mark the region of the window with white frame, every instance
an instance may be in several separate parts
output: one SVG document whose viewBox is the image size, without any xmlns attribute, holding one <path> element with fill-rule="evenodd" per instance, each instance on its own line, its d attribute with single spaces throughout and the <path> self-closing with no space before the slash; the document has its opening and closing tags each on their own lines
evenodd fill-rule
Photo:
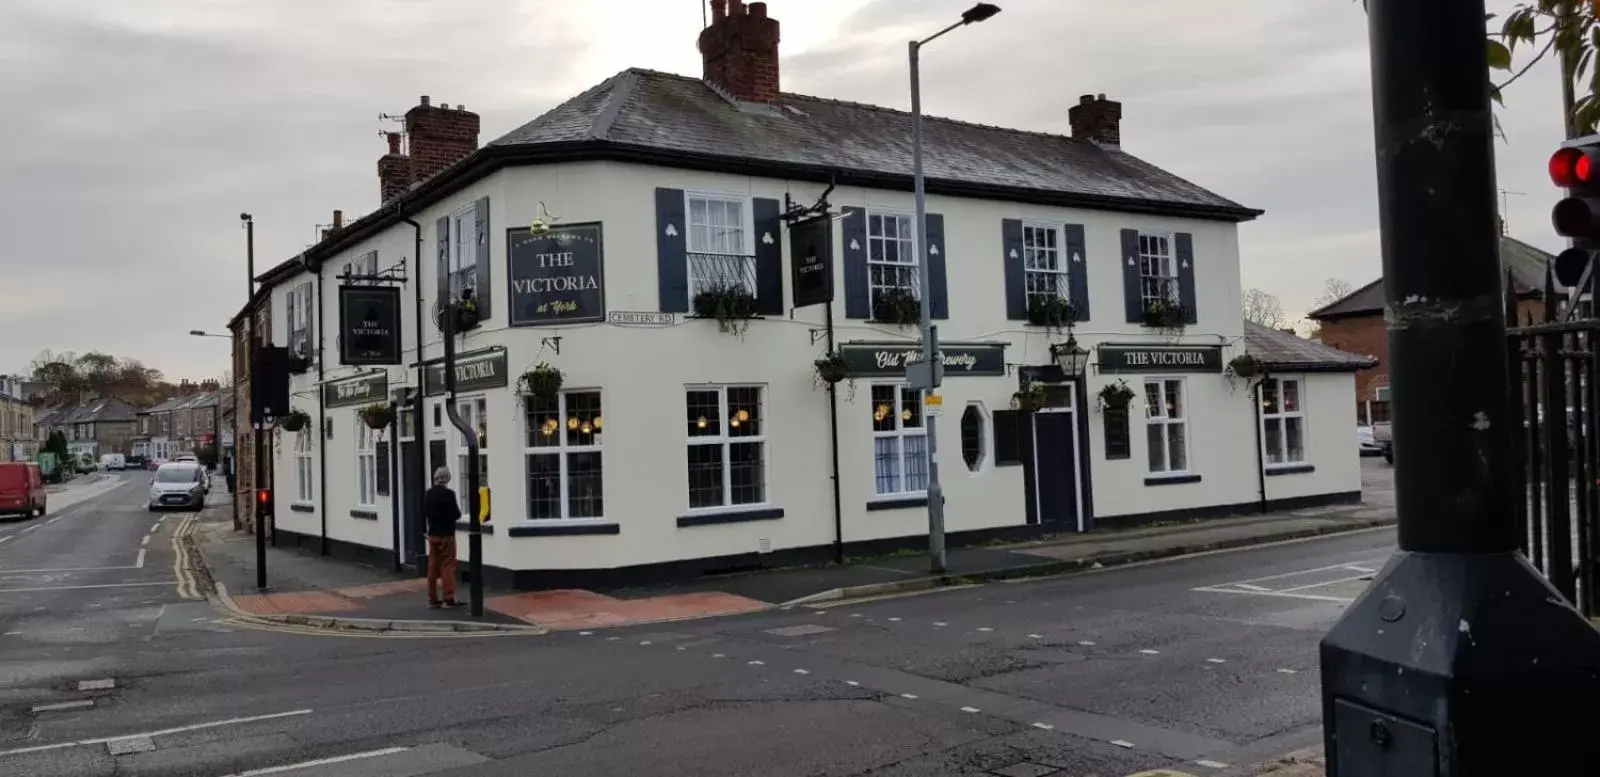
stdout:
<svg viewBox="0 0 1600 777">
<path fill-rule="evenodd" d="M 1024 224 L 1022 230 L 1026 293 L 1028 306 L 1030 310 L 1056 299 L 1068 300 L 1070 292 L 1068 273 L 1069 269 L 1062 252 L 1060 228 L 1052 225 Z"/>
<path fill-rule="evenodd" d="M 929 462 L 922 404 L 922 392 L 898 384 L 876 384 L 871 387 L 875 470 L 875 493 L 880 496 L 924 494 L 928 486 Z"/>
<path fill-rule="evenodd" d="M 295 467 L 295 501 L 308 504 L 314 502 L 313 459 L 313 434 L 306 429 L 296 434 L 293 451 Z"/>
<path fill-rule="evenodd" d="M 690 387 L 686 389 L 688 499 L 690 509 L 707 509 L 767 503 L 763 388 L 758 385 Z"/>
<path fill-rule="evenodd" d="M 307 358 L 310 356 L 310 305 L 313 288 L 310 282 L 299 285 L 291 290 L 288 297 L 289 349 L 291 355 Z"/>
<path fill-rule="evenodd" d="M 691 301 L 702 292 L 713 291 L 740 290 L 753 296 L 757 293 L 753 215 L 747 197 L 690 192 L 686 196 L 689 294 Z"/>
<path fill-rule="evenodd" d="M 527 518 L 531 520 L 569 519 L 595 519 L 604 518 L 602 441 L 604 425 L 600 390 L 562 392 L 552 398 L 529 396 L 524 398 L 526 440 L 524 449 L 527 492 Z"/>
<path fill-rule="evenodd" d="M 1157 378 L 1146 380 L 1144 384 L 1147 422 L 1147 446 L 1149 470 L 1152 474 L 1167 474 L 1186 473 L 1188 469 L 1187 444 L 1187 412 L 1184 379 Z"/>
<path fill-rule="evenodd" d="M 1302 403 L 1302 382 L 1298 379 L 1266 378 L 1259 385 L 1261 408 L 1261 430 L 1263 441 L 1264 463 L 1267 468 L 1305 463 L 1305 419 Z"/>
<path fill-rule="evenodd" d="M 867 259 L 871 310 L 877 311 L 880 301 L 886 293 L 898 290 L 920 300 L 920 289 L 913 217 L 901 214 L 871 212 L 867 216 Z"/>
<path fill-rule="evenodd" d="M 484 396 L 458 398 L 456 406 L 459 414 L 469 427 L 476 430 L 479 448 L 477 465 L 480 486 L 487 486 L 489 474 L 488 463 L 488 443 L 486 403 Z M 447 424 L 451 430 L 456 448 L 456 461 L 457 493 L 464 515 L 470 507 L 468 485 L 470 454 L 467 439 L 451 424 Z"/>
<path fill-rule="evenodd" d="M 451 217 L 449 242 L 450 250 L 449 267 L 450 299 L 459 300 L 465 290 L 472 289 L 476 295 L 478 254 L 478 239 L 475 207 L 469 207 Z"/>
<path fill-rule="evenodd" d="M 1173 253 L 1173 240 L 1170 235 L 1142 233 L 1138 236 L 1142 301 L 1147 308 L 1154 302 L 1180 303 L 1180 295 L 1176 262 Z"/>
<path fill-rule="evenodd" d="M 378 253 L 375 249 L 357 257 L 345 266 L 346 274 L 356 278 L 370 278 L 378 275 Z"/>
<path fill-rule="evenodd" d="M 358 507 L 371 508 L 376 505 L 376 490 L 377 484 L 375 443 L 378 432 L 372 429 L 358 417 L 355 421 L 356 479 L 357 485 L 356 503 Z M 308 432 L 302 431 L 299 436 L 307 436 Z"/>
</svg>

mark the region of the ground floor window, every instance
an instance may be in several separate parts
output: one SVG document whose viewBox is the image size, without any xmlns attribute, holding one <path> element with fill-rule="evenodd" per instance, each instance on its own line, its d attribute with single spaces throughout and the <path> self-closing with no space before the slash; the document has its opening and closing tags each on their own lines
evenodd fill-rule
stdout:
<svg viewBox="0 0 1600 777">
<path fill-rule="evenodd" d="M 1260 384 L 1261 428 L 1265 466 L 1270 467 L 1305 463 L 1305 418 L 1302 405 L 1302 385 L 1299 379 L 1266 378 Z"/>
<path fill-rule="evenodd" d="M 601 392 L 597 391 L 565 391 L 552 398 L 529 396 L 524 398 L 526 440 L 524 451 L 526 480 L 527 518 L 531 520 L 600 518 L 604 516 L 602 443 L 604 426 Z"/>
<path fill-rule="evenodd" d="M 986 419 L 983 407 L 978 403 L 969 403 L 963 412 L 960 423 L 963 460 L 970 472 L 980 472 L 986 456 L 987 441 L 986 436 Z"/>
<path fill-rule="evenodd" d="M 304 503 L 310 503 L 314 501 L 313 490 L 313 445 L 311 432 L 303 431 L 295 435 L 294 451 L 295 473 L 295 500 Z"/>
<path fill-rule="evenodd" d="M 1187 445 L 1187 412 L 1184 380 L 1178 379 L 1149 379 L 1145 381 L 1147 447 L 1149 472 L 1153 474 L 1174 474 L 1188 472 Z"/>
<path fill-rule="evenodd" d="M 480 486 L 487 486 L 489 475 L 487 450 L 489 441 L 487 427 L 486 398 L 482 396 L 458 398 L 456 406 L 458 412 L 469 428 L 474 429 L 478 441 L 479 453 L 476 464 Z M 467 439 L 447 418 L 445 424 L 451 430 L 456 448 L 456 466 L 453 475 L 455 488 L 464 516 L 470 511 L 469 475 L 470 453 Z"/>
<path fill-rule="evenodd" d="M 375 506 L 377 481 L 376 470 L 375 440 L 377 432 L 369 427 L 360 418 L 355 417 L 357 503 L 358 507 L 370 508 Z M 310 433 L 304 430 L 296 436 L 302 438 L 310 437 Z"/>
<path fill-rule="evenodd" d="M 767 500 L 765 469 L 764 389 L 759 385 L 690 387 L 686 389 L 687 463 L 689 509 L 706 509 L 742 505 L 764 504 Z"/>
<path fill-rule="evenodd" d="M 921 494 L 927 491 L 929 464 L 921 392 L 899 384 L 878 384 L 871 387 L 872 426 L 874 437 L 875 491 L 879 496 Z"/>
</svg>

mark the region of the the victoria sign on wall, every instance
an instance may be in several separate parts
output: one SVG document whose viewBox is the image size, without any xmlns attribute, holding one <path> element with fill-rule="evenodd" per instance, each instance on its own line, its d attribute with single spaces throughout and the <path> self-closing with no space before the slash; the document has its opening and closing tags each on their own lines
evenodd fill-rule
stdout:
<svg viewBox="0 0 1600 777">
<path fill-rule="evenodd" d="M 605 321 L 602 227 L 599 223 L 553 226 L 548 234 L 536 237 L 526 228 L 508 229 L 507 243 L 510 326 L 546 326 L 554 324 Z"/>
</svg>

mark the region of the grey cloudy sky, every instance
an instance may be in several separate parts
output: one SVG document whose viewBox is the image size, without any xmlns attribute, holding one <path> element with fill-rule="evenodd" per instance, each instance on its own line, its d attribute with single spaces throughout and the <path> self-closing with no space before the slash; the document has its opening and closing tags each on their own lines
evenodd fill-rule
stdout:
<svg viewBox="0 0 1600 777">
<path fill-rule="evenodd" d="M 259 269 L 308 245 L 336 207 L 355 217 L 377 205 L 376 159 L 384 150 L 378 113 L 403 113 L 422 94 L 481 113 L 484 143 L 605 77 L 631 66 L 698 75 L 698 0 L 522 0 L 515 2 L 414 0 L 7 0 L 0 4 L 0 99 L 7 129 L 0 147 L 0 254 L 0 372 L 22 370 L 40 350 L 100 350 L 143 360 L 174 377 L 214 377 L 228 365 L 227 341 L 186 337 L 190 328 L 220 330 L 245 299 L 241 210 L 256 215 Z M 1295 318 L 1308 308 L 1330 276 L 1361 285 L 1379 273 L 1366 20 L 1352 0 L 1153 0 L 1110 4 L 1086 0 L 1006 0 L 1000 17 L 944 38 L 924 53 L 925 110 L 934 115 L 1067 134 L 1067 109 L 1080 93 L 1101 92 L 1124 102 L 1124 149 L 1268 214 L 1240 229 L 1244 283 L 1277 294 Z M 904 41 L 938 28 L 970 4 L 959 0 L 769 0 L 770 13 L 783 23 L 783 87 L 789 91 L 906 108 Z M 1511 88 L 1497 152 L 1512 234 L 1547 249 L 1560 247 L 1547 222 L 1556 194 L 1544 175 L 1544 160 L 1560 139 L 1559 90 L 1554 67 L 1541 65 Z"/>
</svg>

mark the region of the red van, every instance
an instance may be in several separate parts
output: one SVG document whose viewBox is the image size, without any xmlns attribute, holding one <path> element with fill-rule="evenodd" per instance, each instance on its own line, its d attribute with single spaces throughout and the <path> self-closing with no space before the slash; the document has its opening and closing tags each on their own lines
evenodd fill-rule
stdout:
<svg viewBox="0 0 1600 777">
<path fill-rule="evenodd" d="M 46 515 L 46 491 L 39 466 L 32 462 L 0 462 L 0 515 L 13 514 L 26 518 Z"/>
</svg>

